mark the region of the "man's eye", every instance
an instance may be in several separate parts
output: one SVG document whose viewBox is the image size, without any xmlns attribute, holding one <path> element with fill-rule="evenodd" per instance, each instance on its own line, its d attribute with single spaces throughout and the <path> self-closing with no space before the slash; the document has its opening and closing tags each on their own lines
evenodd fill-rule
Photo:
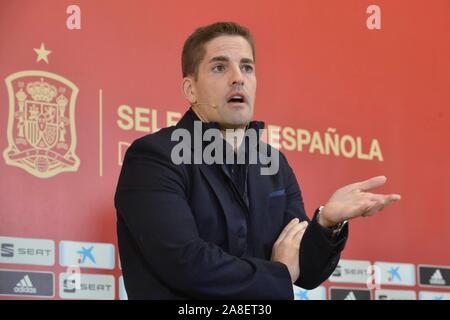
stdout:
<svg viewBox="0 0 450 320">
<path fill-rule="evenodd" d="M 242 67 L 245 72 L 252 72 L 254 68 L 252 67 L 254 66 L 248 65 L 243 65 Z"/>
<path fill-rule="evenodd" d="M 223 65 L 215 65 L 217 66 L 213 67 L 213 71 L 221 72 L 221 71 L 225 70 L 225 66 Z"/>
</svg>

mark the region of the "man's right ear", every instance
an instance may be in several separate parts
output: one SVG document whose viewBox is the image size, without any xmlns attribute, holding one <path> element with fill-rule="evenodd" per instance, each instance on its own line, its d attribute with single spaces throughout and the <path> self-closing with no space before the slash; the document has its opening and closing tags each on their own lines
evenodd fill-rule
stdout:
<svg viewBox="0 0 450 320">
<path fill-rule="evenodd" d="M 191 105 L 197 102 L 197 99 L 195 94 L 195 90 L 194 85 L 195 87 L 194 81 L 191 77 L 187 76 L 188 77 L 184 77 L 182 81 L 182 89 L 184 97 L 189 101 Z"/>
</svg>

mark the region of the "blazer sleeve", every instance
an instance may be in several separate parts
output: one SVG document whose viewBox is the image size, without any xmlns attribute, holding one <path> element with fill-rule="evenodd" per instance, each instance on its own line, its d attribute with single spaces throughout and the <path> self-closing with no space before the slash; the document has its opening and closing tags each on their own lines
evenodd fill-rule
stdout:
<svg viewBox="0 0 450 320">
<path fill-rule="evenodd" d="M 190 298 L 209 299 L 293 299 L 293 289 L 288 269 L 284 264 L 256 258 L 239 258 L 226 253 L 218 246 L 212 243 L 208 243 L 199 237 L 195 219 L 188 203 L 187 190 L 189 182 L 185 169 L 172 163 L 166 146 L 142 138 L 135 141 L 129 148 L 126 154 L 117 187 L 115 199 L 115 206 L 138 245 L 140 252 L 148 263 L 152 272 L 170 288 Z"/>
<path fill-rule="evenodd" d="M 299 258 L 300 270 L 300 274 L 299 278 L 294 284 L 305 289 L 313 289 L 329 278 L 335 269 L 339 261 L 341 252 L 344 248 L 348 237 L 348 222 L 346 224 L 337 238 L 332 239 L 330 230 L 323 227 L 318 223 L 316 214 L 310 220 L 305 212 L 302 195 L 296 177 L 283 154 L 282 156 L 285 161 L 286 174 L 287 178 L 286 188 L 287 204 L 285 215 L 285 224 L 295 217 L 299 218 L 301 221 L 306 219 L 309 223 L 301 241 Z"/>
</svg>

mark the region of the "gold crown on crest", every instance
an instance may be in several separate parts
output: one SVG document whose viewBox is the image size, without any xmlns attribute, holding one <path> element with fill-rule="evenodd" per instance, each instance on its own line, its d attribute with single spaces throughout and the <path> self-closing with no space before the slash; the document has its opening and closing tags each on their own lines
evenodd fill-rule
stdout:
<svg viewBox="0 0 450 320">
<path fill-rule="evenodd" d="M 32 82 L 27 84 L 26 90 L 32 97 L 34 101 L 42 101 L 49 102 L 53 100 L 53 99 L 57 94 L 57 88 L 54 86 L 46 82 L 45 83 L 42 77 L 39 81 Z"/>
</svg>

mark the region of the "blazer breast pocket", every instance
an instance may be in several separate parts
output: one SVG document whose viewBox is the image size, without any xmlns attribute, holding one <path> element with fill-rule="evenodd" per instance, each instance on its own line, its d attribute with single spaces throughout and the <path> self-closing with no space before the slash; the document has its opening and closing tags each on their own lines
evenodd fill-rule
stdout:
<svg viewBox="0 0 450 320">
<path fill-rule="evenodd" d="M 285 211 L 286 205 L 286 194 L 285 189 L 281 189 L 270 192 L 268 198 L 268 207 L 269 213 L 270 215 L 282 213 Z"/>
</svg>

